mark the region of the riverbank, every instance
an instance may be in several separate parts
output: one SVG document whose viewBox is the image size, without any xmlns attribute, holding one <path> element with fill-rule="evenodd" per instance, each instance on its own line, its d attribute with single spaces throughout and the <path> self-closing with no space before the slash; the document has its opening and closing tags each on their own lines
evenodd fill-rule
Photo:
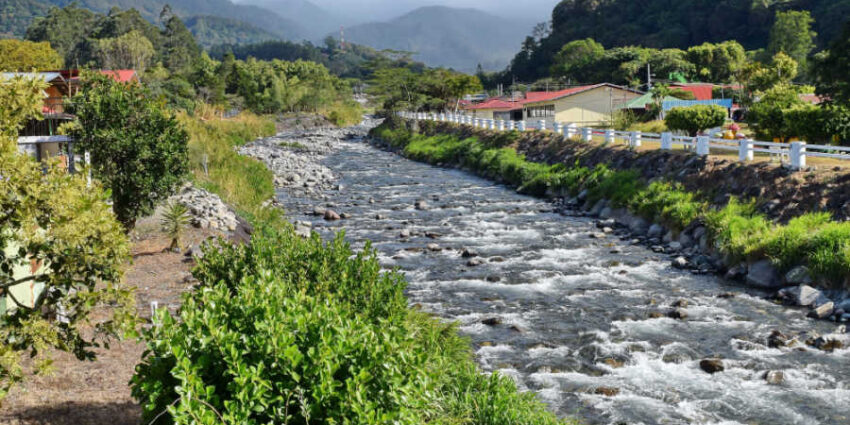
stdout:
<svg viewBox="0 0 850 425">
<path fill-rule="evenodd" d="M 777 296 L 789 303 L 811 308 L 813 316 L 839 321 L 849 321 L 847 293 L 850 266 L 850 225 L 832 221 L 828 214 L 807 212 L 784 225 L 771 223 L 771 219 L 781 222 L 789 210 L 775 207 L 788 200 L 784 198 L 761 203 L 737 198 L 738 194 L 758 191 L 765 193 L 784 187 L 794 187 L 774 193 L 795 195 L 809 186 L 792 184 L 801 177 L 779 167 L 767 169 L 762 165 L 750 166 L 717 162 L 683 153 L 658 152 L 636 153 L 620 147 L 594 147 L 547 132 L 496 133 L 443 123 L 404 121 L 393 117 L 372 133 L 382 145 L 412 158 L 434 164 L 465 168 L 484 176 L 517 187 L 520 192 L 557 199 L 557 205 L 569 211 L 579 208 L 606 221 L 600 223 L 601 230 L 619 225 L 629 229 L 637 243 L 648 244 L 654 251 L 674 254 L 673 265 L 700 273 L 716 272 L 757 287 L 778 292 Z M 744 177 L 760 174 L 784 176 L 782 181 L 768 185 Z M 840 197 L 844 187 L 832 184 L 831 196 Z M 771 216 L 770 211 L 784 211 Z"/>
</svg>

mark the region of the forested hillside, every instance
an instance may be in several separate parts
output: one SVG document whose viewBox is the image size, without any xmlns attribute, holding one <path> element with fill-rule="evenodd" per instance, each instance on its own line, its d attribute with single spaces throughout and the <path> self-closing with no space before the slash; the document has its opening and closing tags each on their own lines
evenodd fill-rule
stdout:
<svg viewBox="0 0 850 425">
<path fill-rule="evenodd" d="M 260 42 L 279 39 L 280 37 L 268 31 L 256 27 L 244 22 L 238 20 L 213 16 L 194 16 L 185 19 L 185 23 L 200 45 L 206 48 L 216 45 L 223 44 L 231 44 L 235 45 Z"/>
<path fill-rule="evenodd" d="M 707 42 L 737 41 L 748 50 L 766 48 L 777 11 L 792 10 L 809 10 L 814 21 L 813 30 L 818 34 L 814 41 L 819 48 L 823 48 L 838 35 L 844 19 L 850 16 L 850 0 L 721 0 L 715 1 L 693 0 L 661 0 L 645 1 L 623 0 L 562 0 L 553 11 L 551 32 L 528 38 L 513 60 L 509 73 L 526 82 L 547 76 L 555 56 L 564 45 L 570 41 L 591 38 L 606 48 L 629 46 L 684 49 Z"/>
<path fill-rule="evenodd" d="M 45 16 L 48 6 L 64 7 L 71 4 L 75 4 L 82 8 L 101 13 L 107 13 L 113 8 L 127 9 L 132 8 L 138 10 L 141 15 L 150 22 L 159 22 L 159 15 L 165 5 L 169 5 L 175 14 L 182 17 L 203 16 L 214 16 L 229 19 L 215 23 L 220 28 L 224 28 L 229 33 L 238 33 L 244 31 L 244 24 L 240 24 L 233 28 L 229 28 L 231 23 L 240 21 L 269 32 L 278 37 L 297 40 L 302 38 L 306 31 L 293 20 L 282 17 L 275 13 L 255 6 L 235 4 L 228 0 L 10 0 L 11 4 L 0 7 L 0 34 L 7 33 L 17 36 L 21 36 L 34 17 Z M 13 12 L 5 12 L 9 8 Z"/>
</svg>

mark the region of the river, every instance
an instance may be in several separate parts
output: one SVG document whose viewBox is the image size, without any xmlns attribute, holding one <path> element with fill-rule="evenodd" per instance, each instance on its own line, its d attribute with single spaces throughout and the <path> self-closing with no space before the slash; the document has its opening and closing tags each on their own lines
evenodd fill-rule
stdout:
<svg viewBox="0 0 850 425">
<path fill-rule="evenodd" d="M 711 277 L 672 269 L 669 258 L 613 234 L 599 240 L 592 235 L 599 232 L 593 219 L 554 213 L 550 202 L 521 195 L 513 190 L 462 171 L 421 164 L 375 148 L 361 140 L 344 141 L 321 161 L 339 177 L 340 190 L 327 190 L 328 200 L 320 201 L 286 190 L 279 191 L 279 201 L 293 220 L 309 221 L 325 238 L 342 229 L 357 249 L 371 239 L 385 268 L 396 268 L 407 276 L 409 304 L 459 324 L 460 332 L 471 338 L 477 359 L 483 369 L 513 376 L 522 389 L 534 391 L 559 415 L 579 417 L 589 424 L 850 424 L 850 350 L 837 350 L 830 353 L 810 348 L 769 348 L 766 341 L 774 329 L 789 335 L 824 334 L 837 331 L 834 323 L 806 319 L 806 311 L 777 305 L 765 298 L 767 294 Z M 328 222 L 309 213 L 318 205 L 351 215 L 350 219 Z M 721 358 L 725 371 L 709 374 L 698 365 L 705 358 Z M 688 314 L 685 320 L 662 317 L 676 303 Z M 782 383 L 768 383 L 764 377 L 768 371 L 782 371 Z M 476 251 L 479 256 L 463 258 L 462 249 Z M 421 210 L 414 206 L 418 200 L 428 204 Z"/>
</svg>

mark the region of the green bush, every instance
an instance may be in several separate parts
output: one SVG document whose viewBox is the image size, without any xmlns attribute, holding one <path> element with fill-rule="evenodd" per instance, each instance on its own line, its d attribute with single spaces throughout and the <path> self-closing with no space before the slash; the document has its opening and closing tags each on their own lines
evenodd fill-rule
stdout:
<svg viewBox="0 0 850 425">
<path fill-rule="evenodd" d="M 669 129 L 674 130 L 681 130 L 686 132 L 691 136 L 695 136 L 699 133 L 707 129 L 720 126 L 724 124 L 726 119 L 727 113 L 726 109 L 718 105 L 695 105 L 688 107 L 676 107 L 667 112 L 666 119 L 666 124 Z"/>
<path fill-rule="evenodd" d="M 141 403 L 146 424 L 164 411 L 158 423 L 228 423 L 251 424 L 279 423 L 316 424 L 563 424 L 530 394 L 520 394 L 511 380 L 500 375 L 484 376 L 476 367 L 467 341 L 457 335 L 455 328 L 407 308 L 402 275 L 382 272 L 375 252 L 369 247 L 356 255 L 340 236 L 325 244 L 315 233 L 310 240 L 299 239 L 288 225 L 280 230 L 260 227 L 248 246 L 233 246 L 223 243 L 207 247 L 194 273 L 200 283 L 198 289 L 185 295 L 178 317 L 171 317 L 164 309 L 157 314 L 155 326 L 145 333 L 148 350 L 132 381 L 133 394 Z"/>
<path fill-rule="evenodd" d="M 723 252 L 736 260 L 746 259 L 747 255 L 755 241 L 763 237 L 770 229 L 770 223 L 763 216 L 756 213 L 756 207 L 754 202 L 742 203 L 735 198 L 731 198 L 728 204 L 722 209 L 708 212 L 704 215 L 709 233 L 716 245 Z"/>
<path fill-rule="evenodd" d="M 600 168 L 599 172 L 605 175 L 599 175 L 598 184 L 588 185 L 589 193 L 589 198 L 593 200 L 606 199 L 612 202 L 615 207 L 625 207 L 635 196 L 640 191 L 644 184 L 640 178 L 640 174 L 637 170 L 615 171 L 604 171 Z M 592 179 L 597 176 L 591 174 Z"/>
</svg>

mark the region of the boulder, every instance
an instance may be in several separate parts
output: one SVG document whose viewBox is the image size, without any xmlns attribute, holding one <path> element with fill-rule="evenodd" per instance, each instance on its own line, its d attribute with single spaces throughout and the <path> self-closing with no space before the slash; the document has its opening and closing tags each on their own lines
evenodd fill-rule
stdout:
<svg viewBox="0 0 850 425">
<path fill-rule="evenodd" d="M 317 206 L 313 208 L 312 215 L 319 216 L 324 216 L 326 211 L 325 208 L 318 206 Z"/>
<path fill-rule="evenodd" d="M 599 213 L 599 217 L 603 219 L 610 219 L 612 216 L 612 210 L 610 207 L 606 207 L 602 209 L 601 209 Z"/>
<path fill-rule="evenodd" d="M 443 250 L 436 244 L 432 243 L 426 245 L 426 249 L 433 252 L 437 252 Z"/>
<path fill-rule="evenodd" d="M 769 260 L 762 260 L 756 262 L 749 266 L 746 278 L 747 284 L 755 287 L 768 289 L 781 287 L 781 280 L 776 269 Z"/>
<path fill-rule="evenodd" d="M 699 240 L 704 236 L 706 235 L 706 228 L 702 226 L 698 226 L 693 230 L 692 234 L 692 238 L 695 240 Z"/>
<path fill-rule="evenodd" d="M 679 235 L 678 242 L 683 249 L 691 248 L 694 244 L 693 240 L 687 233 L 683 232 Z"/>
<path fill-rule="evenodd" d="M 704 359 L 700 361 L 699 365 L 702 370 L 710 374 L 715 374 L 713 373 L 721 372 L 725 370 L 722 360 L 718 359 Z"/>
<path fill-rule="evenodd" d="M 469 258 L 476 257 L 479 255 L 474 249 L 468 248 L 464 248 L 461 254 L 462 259 L 463 258 Z"/>
<path fill-rule="evenodd" d="M 399 237 L 402 238 L 407 238 L 411 236 L 411 233 L 409 229 L 402 229 L 399 234 Z"/>
<path fill-rule="evenodd" d="M 689 264 L 688 260 L 684 257 L 680 256 L 672 260 L 672 267 L 676 268 L 677 269 L 686 269 Z"/>
<path fill-rule="evenodd" d="M 610 387 L 598 387 L 594 390 L 594 394 L 599 395 L 607 396 L 608 397 L 612 397 L 618 395 L 620 391 L 618 388 Z"/>
<path fill-rule="evenodd" d="M 498 325 L 502 323 L 501 319 L 497 318 L 493 317 L 495 318 L 487 318 L 482 320 L 481 323 L 488 326 L 494 326 Z"/>
<path fill-rule="evenodd" d="M 680 320 L 684 320 L 687 319 L 688 315 L 687 311 L 681 308 L 676 308 L 667 313 L 667 317 L 674 319 Z"/>
<path fill-rule="evenodd" d="M 475 267 L 484 264 L 484 262 L 482 259 L 478 258 L 472 258 L 467 262 L 467 266 L 471 267 Z"/>
<path fill-rule="evenodd" d="M 775 385 L 779 385 L 783 383 L 785 378 L 783 371 L 768 371 L 762 376 L 768 384 Z"/>
<path fill-rule="evenodd" d="M 650 223 L 644 219 L 640 217 L 634 217 L 630 222 L 628 226 L 630 230 L 634 233 L 638 235 L 643 235 L 647 233 L 649 226 L 650 228 Z"/>
<path fill-rule="evenodd" d="M 679 251 L 683 249 L 683 245 L 679 242 L 677 241 L 673 241 L 668 244 L 669 249 L 673 251 Z"/>
<path fill-rule="evenodd" d="M 329 209 L 324 212 L 324 219 L 328 221 L 335 221 L 340 219 L 341 218 L 339 214 L 332 210 Z"/>
<path fill-rule="evenodd" d="M 814 308 L 809 312 L 808 317 L 816 319 L 823 319 L 827 318 L 833 314 L 834 308 L 834 303 L 831 301 Z"/>
<path fill-rule="evenodd" d="M 785 347 L 791 344 L 792 339 L 787 336 L 781 332 L 777 330 L 773 330 L 768 337 L 767 343 L 768 347 L 772 348 L 776 348 Z"/>
<path fill-rule="evenodd" d="M 417 200 L 414 205 L 415 209 L 418 210 L 427 210 L 429 206 L 428 205 L 424 200 Z"/>
<path fill-rule="evenodd" d="M 801 285 L 796 287 L 790 288 L 784 291 L 786 295 L 795 305 L 802 306 L 812 306 L 821 294 L 820 291 L 807 285 Z"/>
<path fill-rule="evenodd" d="M 340 216 L 340 218 L 345 219 L 350 219 L 352 217 L 351 214 L 347 213 L 341 213 Z"/>
<path fill-rule="evenodd" d="M 809 285 L 813 283 L 809 269 L 805 266 L 799 266 L 792 269 L 786 273 L 785 278 L 786 283 L 790 285 Z"/>
<path fill-rule="evenodd" d="M 664 233 L 664 229 L 661 225 L 657 224 L 652 224 L 649 228 L 647 232 L 647 237 L 650 238 L 661 238 Z"/>
<path fill-rule="evenodd" d="M 747 274 L 748 270 L 748 266 L 745 262 L 740 264 L 729 268 L 724 277 L 728 280 L 738 280 L 743 279 Z"/>
</svg>

